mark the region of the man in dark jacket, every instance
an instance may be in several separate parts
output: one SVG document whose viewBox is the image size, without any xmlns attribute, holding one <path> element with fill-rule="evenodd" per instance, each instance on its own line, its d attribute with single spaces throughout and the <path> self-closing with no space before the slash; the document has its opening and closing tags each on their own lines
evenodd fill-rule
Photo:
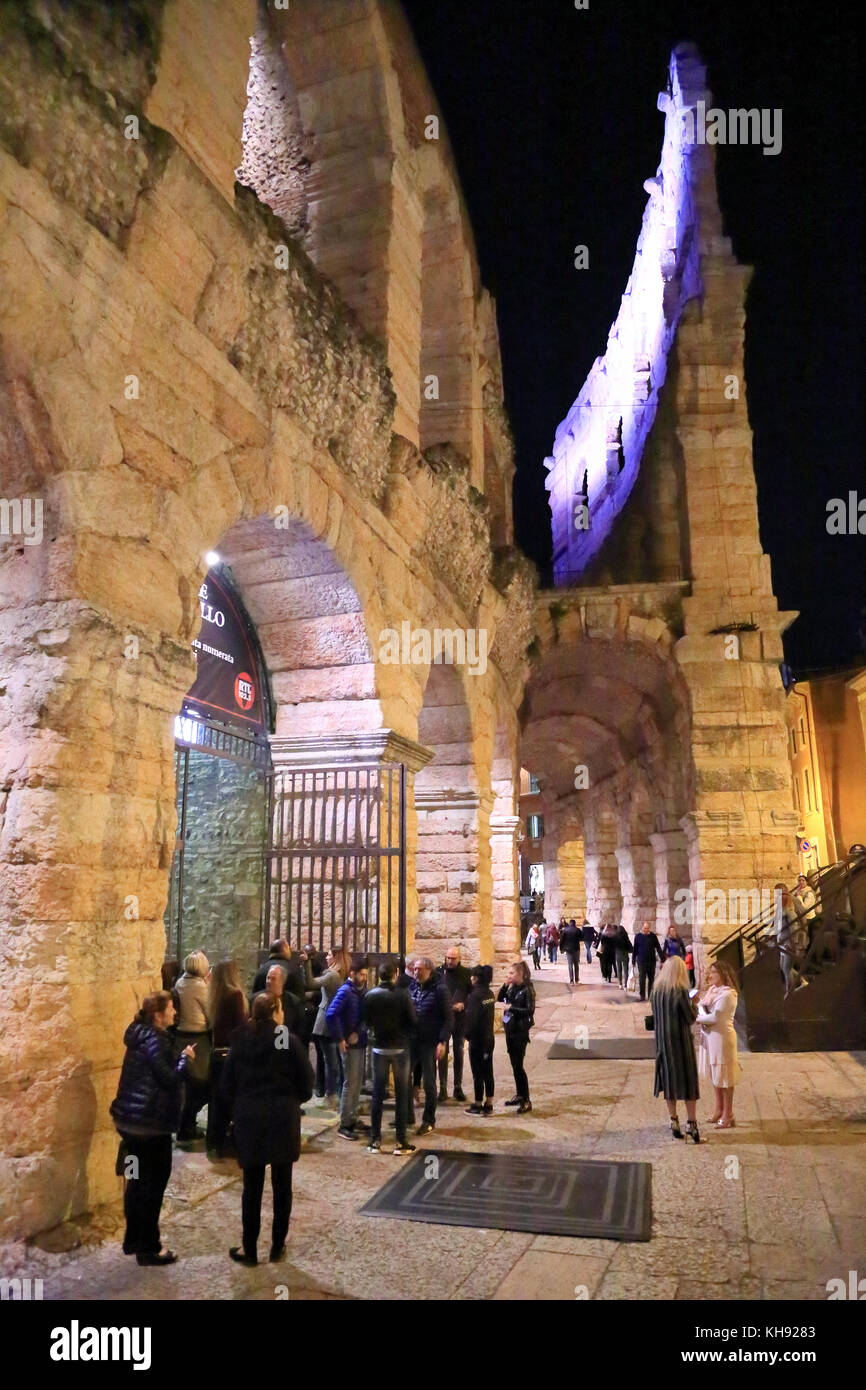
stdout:
<svg viewBox="0 0 866 1390">
<path fill-rule="evenodd" d="M 268 971 L 273 964 L 278 964 L 285 974 L 285 989 L 294 996 L 297 1006 L 297 1011 L 292 1005 L 292 1011 L 297 1013 L 299 1024 L 302 1015 L 306 986 L 304 965 L 305 955 L 298 956 L 294 953 L 286 940 L 280 939 L 271 943 L 267 959 L 257 969 L 253 984 L 252 997 L 257 993 L 265 990 Z"/>
<path fill-rule="evenodd" d="M 468 999 L 465 1014 L 466 1021 L 465 1028 L 474 1087 L 474 1103 L 467 1108 L 466 1113 L 489 1115 L 493 1113 L 494 1079 L 493 1068 L 495 1000 L 490 984 L 493 969 L 486 965 L 478 965 L 471 973 L 472 989 Z"/>
<path fill-rule="evenodd" d="M 362 1020 L 362 1006 L 367 980 L 367 959 L 362 959 L 353 965 L 349 978 L 337 991 L 326 1013 L 326 1022 L 330 1036 L 337 1042 L 343 1055 L 344 1081 L 341 1095 L 339 1136 L 350 1141 L 357 1138 L 358 1116 L 366 1043 L 366 1028 Z"/>
<path fill-rule="evenodd" d="M 437 1061 L 444 1056 L 453 1025 L 453 1012 L 447 988 L 435 975 L 433 963 L 428 957 L 416 958 L 413 963 L 414 980 L 410 991 L 417 1017 L 417 1024 L 413 1052 L 415 1058 L 420 1065 L 425 1094 L 425 1103 L 421 1123 L 416 1132 L 420 1135 L 431 1133 L 435 1126 L 437 1095 Z M 414 1124 L 414 1111 L 408 1121 Z"/>
<path fill-rule="evenodd" d="M 446 1044 L 446 1051 L 438 1063 L 439 1085 L 438 1101 L 444 1103 L 447 1099 L 447 1079 L 449 1051 L 453 1052 L 453 1069 L 454 1101 L 465 1102 L 466 1098 L 462 1088 L 465 1030 L 465 1008 L 471 986 L 469 970 L 461 963 L 460 947 L 454 946 L 447 949 L 443 968 L 437 973 L 448 991 L 454 1016 L 453 1030 L 450 1042 Z"/>
<path fill-rule="evenodd" d="M 636 934 L 632 951 L 632 963 L 637 965 L 639 981 L 639 990 L 640 1000 L 643 1001 L 652 994 L 657 960 L 663 960 L 663 954 L 656 933 L 652 930 L 649 922 L 644 922 L 641 931 Z"/>
<path fill-rule="evenodd" d="M 591 953 L 596 937 L 595 930 L 586 919 L 580 929 L 585 948 L 587 964 L 591 964 L 592 957 Z"/>
<path fill-rule="evenodd" d="M 581 934 L 573 918 L 561 931 L 559 945 L 567 960 L 569 985 L 579 983 Z"/>
<path fill-rule="evenodd" d="M 363 1016 L 372 1036 L 373 1088 L 371 1108 L 371 1133 L 367 1151 L 376 1152 L 381 1149 L 381 1125 L 384 1098 L 388 1083 L 389 1071 L 393 1066 L 397 1145 L 394 1155 L 408 1155 L 416 1150 L 408 1143 L 407 1126 L 410 1109 L 410 1044 L 416 1025 L 416 1015 L 408 990 L 396 986 L 397 966 L 388 962 L 380 968 L 378 985 L 364 996 Z"/>
</svg>

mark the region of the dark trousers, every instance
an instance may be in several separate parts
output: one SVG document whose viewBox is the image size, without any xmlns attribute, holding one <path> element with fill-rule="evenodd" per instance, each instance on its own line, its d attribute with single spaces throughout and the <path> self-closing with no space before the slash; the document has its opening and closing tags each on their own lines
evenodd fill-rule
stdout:
<svg viewBox="0 0 866 1390">
<path fill-rule="evenodd" d="M 639 995 L 642 1001 L 651 995 L 654 984 L 654 978 L 656 966 L 656 960 L 654 956 L 648 962 L 638 962 Z"/>
<path fill-rule="evenodd" d="M 464 1064 L 464 1050 L 465 1036 L 455 1032 L 446 1046 L 445 1054 L 438 1062 L 439 1087 L 442 1092 L 447 1091 L 447 1077 L 449 1056 L 453 1049 L 453 1087 L 455 1091 L 463 1088 L 462 1084 Z"/>
<path fill-rule="evenodd" d="M 539 953 L 539 949 L 537 946 L 532 953 L 533 962 L 534 968 L 536 971 L 540 969 Z"/>
<path fill-rule="evenodd" d="M 529 1101 L 529 1085 L 527 1076 L 524 1066 L 524 1059 L 529 1040 L 527 1034 L 523 1033 L 516 1034 L 506 1031 L 506 1045 L 514 1077 L 516 1094 L 524 1101 Z"/>
<path fill-rule="evenodd" d="M 339 1095 L 342 1089 L 343 1075 L 342 1055 L 337 1044 L 333 1039 L 323 1036 L 314 1036 L 313 1041 L 317 1056 L 317 1075 L 320 1063 L 324 1074 L 324 1093 L 328 1095 Z"/>
<path fill-rule="evenodd" d="M 493 1048 L 487 1051 L 483 1045 L 475 1045 L 469 1043 L 469 1059 L 474 1088 L 474 1100 L 476 1105 L 482 1104 L 485 1099 L 492 1101 L 494 1093 Z"/>
<path fill-rule="evenodd" d="M 431 1043 L 417 1043 L 413 1049 L 413 1058 L 414 1076 L 419 1074 L 424 1088 L 425 1100 L 421 1123 L 434 1125 L 438 1095 L 437 1086 L 437 1061 L 436 1054 L 437 1042 Z M 408 1124 L 415 1124 L 414 1108 L 410 1095 Z"/>
<path fill-rule="evenodd" d="M 586 956 L 587 964 L 591 964 L 591 943 L 585 943 Z"/>
<path fill-rule="evenodd" d="M 393 1067 L 396 1133 L 398 1145 L 405 1146 L 407 1141 L 407 1126 L 411 1100 L 410 1087 L 410 1054 L 408 1048 L 391 1055 L 385 1055 L 372 1050 L 373 1086 L 371 1105 L 371 1141 L 380 1142 L 384 1098 L 388 1087 L 389 1073 Z"/>
<path fill-rule="evenodd" d="M 569 983 L 579 983 L 579 974 L 580 960 L 579 951 L 572 951 L 566 950 L 565 954 L 567 962 Z"/>
<path fill-rule="evenodd" d="M 558 949 L 557 945 L 551 943 L 548 948 L 548 952 L 551 963 L 556 963 Z"/>
<path fill-rule="evenodd" d="M 261 1207 L 264 1185 L 266 1164 L 243 1168 L 242 1220 L 244 1253 L 248 1256 L 256 1256 L 261 1222 Z M 287 1236 L 292 1205 L 292 1162 L 270 1164 L 273 1200 L 272 1246 L 278 1249 L 284 1244 Z"/>
<path fill-rule="evenodd" d="M 122 1134 L 127 1154 L 126 1171 L 134 1173 L 125 1181 L 124 1202 L 126 1228 L 123 1246 L 125 1253 L 159 1253 L 161 1242 L 159 1224 L 160 1209 L 172 1166 L 172 1139 L 170 1134 L 145 1137 Z M 135 1167 L 129 1164 L 128 1158 L 135 1158 Z"/>
<path fill-rule="evenodd" d="M 618 981 L 623 986 L 627 984 L 629 964 L 629 951 L 617 949 L 615 953 L 615 968 Z"/>
<path fill-rule="evenodd" d="M 222 1149 L 227 1143 L 230 1123 L 230 1116 L 221 1094 L 221 1081 L 226 1058 L 221 1049 L 212 1052 L 209 1083 L 210 1089 L 208 1101 L 206 1144 L 208 1150 Z"/>
</svg>

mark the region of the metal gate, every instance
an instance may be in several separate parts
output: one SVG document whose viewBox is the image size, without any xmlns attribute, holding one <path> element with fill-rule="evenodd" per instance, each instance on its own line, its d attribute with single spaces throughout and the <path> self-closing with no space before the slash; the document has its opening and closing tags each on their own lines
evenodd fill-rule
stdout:
<svg viewBox="0 0 866 1390">
<path fill-rule="evenodd" d="M 295 949 L 311 943 L 319 952 L 340 944 L 351 953 L 362 953 L 373 959 L 406 955 L 406 867 L 405 858 L 406 770 L 402 764 L 378 764 L 277 769 L 270 774 L 268 808 L 269 842 L 266 852 L 265 942 L 284 937 Z"/>
</svg>

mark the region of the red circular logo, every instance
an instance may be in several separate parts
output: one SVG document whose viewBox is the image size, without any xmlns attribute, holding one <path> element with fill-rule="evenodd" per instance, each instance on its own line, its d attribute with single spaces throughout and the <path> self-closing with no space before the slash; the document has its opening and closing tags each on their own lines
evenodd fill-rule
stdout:
<svg viewBox="0 0 866 1390">
<path fill-rule="evenodd" d="M 236 678 L 234 690 L 236 701 L 240 708 L 246 711 L 253 706 L 255 695 L 255 687 L 251 676 L 247 672 L 242 672 Z"/>
</svg>

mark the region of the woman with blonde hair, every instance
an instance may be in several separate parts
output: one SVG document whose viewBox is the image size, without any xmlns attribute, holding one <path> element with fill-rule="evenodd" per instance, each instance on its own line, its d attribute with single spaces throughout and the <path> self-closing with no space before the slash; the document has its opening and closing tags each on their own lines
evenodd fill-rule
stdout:
<svg viewBox="0 0 866 1390">
<path fill-rule="evenodd" d="M 206 1148 L 221 1157 L 225 1156 L 228 1145 L 229 1116 L 221 1094 L 221 1079 L 232 1034 L 245 1023 L 248 1015 L 248 1005 L 241 985 L 238 963 L 232 959 L 216 963 L 211 971 L 208 992 L 208 1012 L 213 1026 L 207 1121 Z"/>
<path fill-rule="evenodd" d="M 193 951 L 184 959 L 184 972 L 178 980 L 175 987 L 178 1000 L 176 1039 L 179 1046 L 194 1045 L 195 1057 L 185 1075 L 185 1096 L 178 1132 L 178 1143 L 190 1143 L 203 1136 L 196 1132 L 196 1117 L 208 1099 L 208 1080 L 210 1071 L 211 1047 L 208 989 L 210 970 L 208 959 L 203 951 Z"/>
<path fill-rule="evenodd" d="M 709 1121 L 720 1129 L 735 1127 L 735 1121 L 732 1113 L 734 1088 L 739 1072 L 737 1040 L 733 1022 L 738 1002 L 738 991 L 736 974 L 731 966 L 716 959 L 708 970 L 708 987 L 699 1001 L 698 1022 L 701 1026 L 701 1045 L 699 1051 L 699 1068 L 700 1076 L 714 1084 L 716 1100 L 715 1112 Z"/>
<path fill-rule="evenodd" d="M 688 975 L 682 956 L 674 955 L 665 962 L 656 980 L 651 997 L 652 1016 L 656 1046 L 655 1095 L 663 1094 L 667 1103 L 673 1138 L 685 1138 L 680 1128 L 677 1112 L 677 1102 L 682 1099 L 686 1105 L 688 1133 L 695 1143 L 700 1143 L 696 1114 L 696 1104 L 699 1097 L 698 1073 L 692 1030 L 697 1011 L 689 995 Z"/>
<path fill-rule="evenodd" d="M 340 945 L 335 945 L 326 955 L 327 970 L 320 976 L 313 976 L 309 962 L 305 960 L 306 984 L 307 990 L 320 989 L 321 993 L 318 1011 L 312 1032 L 312 1038 L 316 1052 L 324 1064 L 325 1093 L 327 1105 L 332 1109 L 336 1109 L 343 1082 L 343 1070 L 342 1057 L 336 1041 L 330 1035 L 326 1019 L 327 1011 L 338 990 L 348 979 L 351 969 L 351 960 L 348 952 Z"/>
</svg>

